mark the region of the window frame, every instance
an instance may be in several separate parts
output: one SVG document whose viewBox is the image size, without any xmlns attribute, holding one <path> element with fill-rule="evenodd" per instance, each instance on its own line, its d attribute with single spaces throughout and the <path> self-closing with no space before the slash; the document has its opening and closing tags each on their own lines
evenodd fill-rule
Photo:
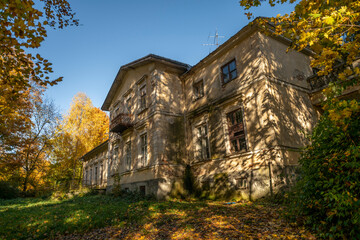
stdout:
<svg viewBox="0 0 360 240">
<path fill-rule="evenodd" d="M 95 166 L 94 170 L 95 174 L 94 172 L 95 178 L 95 185 L 99 184 L 98 183 L 98 166 Z"/>
<path fill-rule="evenodd" d="M 148 165 L 148 139 L 147 132 L 144 132 L 139 135 L 140 142 L 139 146 L 140 148 L 139 155 L 140 155 L 139 157 L 141 165 L 141 167 L 144 167 Z M 145 142 L 143 142 L 143 137 L 145 137 Z"/>
<path fill-rule="evenodd" d="M 233 154 L 244 152 L 247 152 L 249 148 L 248 149 L 248 144 L 245 124 L 244 117 L 244 112 L 242 107 L 241 107 L 234 110 L 227 112 L 225 116 L 226 116 L 226 120 L 228 132 L 230 148 L 230 153 Z M 240 110 L 241 123 L 239 122 L 238 121 L 236 113 L 239 112 Z M 233 142 L 236 141 L 236 146 L 239 150 L 235 150 Z M 230 123 L 230 117 L 228 117 L 232 115 L 232 116 L 231 125 Z M 245 144 L 245 148 L 242 148 L 242 143 Z M 235 136 L 236 133 L 241 133 L 242 132 L 243 133 Z"/>
<path fill-rule="evenodd" d="M 205 95 L 204 83 L 204 79 L 202 79 L 193 83 L 193 100 L 196 101 L 204 97 Z M 201 89 L 201 91 L 197 91 L 197 95 L 195 89 Z M 200 85 L 200 88 L 197 87 Z"/>
<path fill-rule="evenodd" d="M 237 78 L 238 74 L 237 69 L 236 58 L 233 58 L 233 59 L 229 61 L 225 64 L 220 67 L 220 71 L 221 75 L 222 85 L 224 85 L 228 83 Z M 227 74 L 229 75 L 229 79 L 226 83 L 224 80 L 225 79 L 224 77 L 225 73 L 224 75 L 223 70 L 224 69 L 227 68 L 228 72 Z M 230 68 L 230 66 L 233 61 L 235 64 L 235 69 L 231 71 Z M 232 74 L 230 73 L 234 72 L 235 70 L 235 77 L 231 78 Z"/>
<path fill-rule="evenodd" d="M 118 160 L 119 152 L 119 148 L 118 144 L 114 144 L 113 151 L 113 161 L 111 161 L 115 164 L 118 163 L 117 158 Z"/>
<path fill-rule="evenodd" d="M 209 136 L 209 130 L 207 122 L 194 126 L 194 139 L 195 147 L 194 156 L 195 160 L 200 161 L 202 161 L 210 159 L 211 157 L 210 143 Z M 198 153 L 199 151 L 200 149 L 200 154 Z M 205 131 L 202 130 L 206 129 L 205 130 Z"/>
<path fill-rule="evenodd" d="M 124 160 L 125 164 L 125 169 L 126 171 L 130 171 L 131 169 L 131 159 L 132 161 L 131 157 L 132 153 L 131 155 L 131 140 L 127 141 L 124 145 L 124 149 L 125 147 L 124 151 L 125 161 Z"/>
<path fill-rule="evenodd" d="M 139 107 L 140 111 L 141 111 L 147 108 L 147 103 L 146 99 L 147 95 L 146 83 L 142 83 L 144 84 L 139 85 Z M 142 91 L 143 90 L 145 91 Z"/>
</svg>

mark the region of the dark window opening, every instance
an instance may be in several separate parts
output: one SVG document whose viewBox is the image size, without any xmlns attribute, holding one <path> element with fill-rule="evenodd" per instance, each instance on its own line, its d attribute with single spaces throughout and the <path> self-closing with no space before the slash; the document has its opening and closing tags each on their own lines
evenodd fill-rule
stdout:
<svg viewBox="0 0 360 240">
<path fill-rule="evenodd" d="M 125 164 L 126 170 L 130 170 L 131 168 L 131 141 L 128 141 L 125 145 Z"/>
<path fill-rule="evenodd" d="M 140 109 L 142 110 L 146 108 L 146 85 L 143 85 L 140 89 Z"/>
<path fill-rule="evenodd" d="M 142 166 L 146 166 L 147 164 L 147 135 L 146 133 L 140 136 L 141 156 L 141 160 Z"/>
<path fill-rule="evenodd" d="M 203 97 L 204 95 L 204 85 L 203 80 L 200 80 L 200 81 L 194 84 L 193 87 L 194 96 L 194 100 L 197 100 Z"/>
<path fill-rule="evenodd" d="M 198 160 L 202 160 L 209 159 L 210 157 L 209 141 L 208 136 L 208 132 L 207 125 L 205 124 L 196 128 L 196 138 L 197 136 L 196 143 L 196 157 Z"/>
<path fill-rule="evenodd" d="M 246 177 L 242 177 L 242 178 L 237 179 L 237 187 L 240 189 L 247 189 L 248 187 L 248 181 Z"/>
<path fill-rule="evenodd" d="M 139 189 L 141 195 L 145 196 L 146 194 L 146 187 L 144 186 L 140 186 Z"/>
<path fill-rule="evenodd" d="M 98 183 L 98 167 L 95 167 L 95 185 L 99 184 Z"/>
<path fill-rule="evenodd" d="M 233 60 L 221 67 L 222 79 L 223 84 L 225 84 L 236 78 L 237 76 L 236 62 L 234 58 Z"/>
<path fill-rule="evenodd" d="M 238 108 L 238 110 L 231 112 L 227 114 L 228 126 L 229 135 L 231 147 L 231 151 L 234 152 L 246 151 L 247 149 L 245 134 L 244 127 L 242 110 Z"/>
</svg>

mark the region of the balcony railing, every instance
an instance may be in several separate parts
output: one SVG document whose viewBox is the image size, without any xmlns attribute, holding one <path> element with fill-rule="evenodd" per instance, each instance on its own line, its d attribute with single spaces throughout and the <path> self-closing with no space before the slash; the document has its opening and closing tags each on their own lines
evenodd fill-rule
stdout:
<svg viewBox="0 0 360 240">
<path fill-rule="evenodd" d="M 325 76 L 318 76 L 315 74 L 307 79 L 308 82 L 310 86 L 312 91 L 317 91 L 322 89 L 326 87 L 330 82 L 335 80 L 337 78 L 332 74 Z"/>
<path fill-rule="evenodd" d="M 129 128 L 133 127 L 132 115 L 131 114 L 123 113 L 118 113 L 110 122 L 110 131 L 120 133 Z"/>
</svg>

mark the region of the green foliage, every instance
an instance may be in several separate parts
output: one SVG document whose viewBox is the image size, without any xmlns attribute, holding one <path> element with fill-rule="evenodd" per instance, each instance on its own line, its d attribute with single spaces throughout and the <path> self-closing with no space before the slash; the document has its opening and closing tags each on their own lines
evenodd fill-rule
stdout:
<svg viewBox="0 0 360 240">
<path fill-rule="evenodd" d="M 19 197 L 19 191 L 16 187 L 12 186 L 9 182 L 1 181 L 0 182 L 0 199 L 11 199 Z"/>
<path fill-rule="evenodd" d="M 341 239 L 339 238 L 352 239 L 360 239 L 360 139 L 360 113 L 356 107 L 345 117 L 337 118 L 336 112 L 341 113 L 346 112 L 349 107 L 358 105 L 353 101 L 347 101 L 346 105 L 344 101 L 340 101 L 338 106 L 333 106 L 331 110 L 324 113 L 313 133 L 311 139 L 311 145 L 306 148 L 300 161 L 301 167 L 301 178 L 298 183 L 296 193 L 293 209 L 294 210 L 305 216 L 306 223 L 319 233 L 320 237 L 324 238 Z M 331 104 L 336 105 L 337 100 L 333 100 Z"/>
</svg>

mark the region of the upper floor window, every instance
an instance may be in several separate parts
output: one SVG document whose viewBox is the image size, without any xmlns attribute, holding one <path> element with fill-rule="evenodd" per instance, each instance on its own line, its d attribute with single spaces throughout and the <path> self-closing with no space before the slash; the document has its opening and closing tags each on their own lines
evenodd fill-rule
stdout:
<svg viewBox="0 0 360 240">
<path fill-rule="evenodd" d="M 145 84 L 141 86 L 140 89 L 140 110 L 142 110 L 146 108 L 146 84 Z"/>
<path fill-rule="evenodd" d="M 110 113 L 110 118 L 113 119 L 119 114 L 120 110 L 120 103 L 116 103 L 114 107 L 113 108 L 113 109 Z"/>
<path fill-rule="evenodd" d="M 142 166 L 146 166 L 147 164 L 147 134 L 145 133 L 140 136 L 140 152 L 141 156 L 140 154 L 140 159 Z"/>
<path fill-rule="evenodd" d="M 113 155 L 113 162 L 115 163 L 118 157 L 119 150 L 117 145 L 114 146 Z"/>
<path fill-rule="evenodd" d="M 204 124 L 197 127 L 196 126 L 195 133 L 195 138 L 196 136 L 195 143 L 195 158 L 199 160 L 209 159 L 210 157 L 210 150 L 209 146 L 208 131 L 207 126 L 208 125 Z"/>
<path fill-rule="evenodd" d="M 127 141 L 129 142 L 126 142 L 125 147 L 125 166 L 126 170 L 130 170 L 131 168 L 131 141 Z"/>
<path fill-rule="evenodd" d="M 194 100 L 197 100 L 203 97 L 204 95 L 204 84 L 203 80 L 201 80 L 199 81 L 193 85 Z"/>
<path fill-rule="evenodd" d="M 230 140 L 231 147 L 231 151 L 234 152 L 246 151 L 247 150 L 245 134 L 244 127 L 243 118 L 243 114 L 241 109 L 239 109 L 234 111 L 227 114 L 228 128 Z"/>
<path fill-rule="evenodd" d="M 233 60 L 221 67 L 222 79 L 223 84 L 225 84 L 236 78 L 237 76 L 236 62 L 234 58 Z"/>
<path fill-rule="evenodd" d="M 125 106 L 129 114 L 131 114 L 131 96 L 128 96 L 125 101 Z"/>
</svg>

